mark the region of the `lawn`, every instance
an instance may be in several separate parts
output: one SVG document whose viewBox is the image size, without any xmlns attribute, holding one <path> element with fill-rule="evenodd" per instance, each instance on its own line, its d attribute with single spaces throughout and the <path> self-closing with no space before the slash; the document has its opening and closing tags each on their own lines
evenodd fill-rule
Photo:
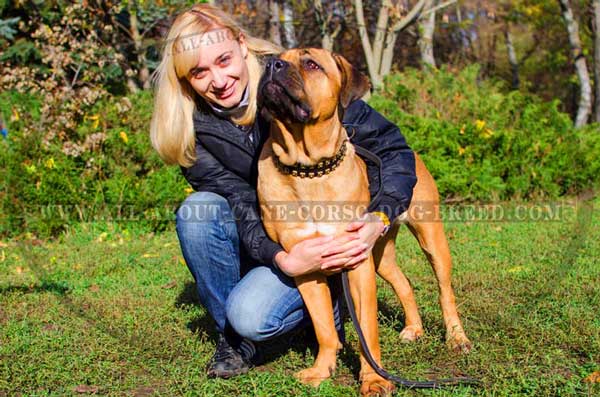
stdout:
<svg viewBox="0 0 600 397">
<path fill-rule="evenodd" d="M 227 396 L 357 396 L 357 340 L 350 323 L 345 323 L 350 347 L 340 355 L 337 374 L 318 389 L 303 386 L 293 379 L 293 373 L 311 364 L 314 353 L 301 337 L 282 339 L 269 353 L 269 362 L 234 380 L 209 380 L 204 369 L 214 349 L 215 337 L 210 320 L 196 301 L 191 276 L 184 264 L 174 230 L 154 235 L 137 233 L 134 224 L 81 224 L 54 241 L 39 241 L 29 237 L 0 241 L 0 395 L 56 396 L 94 394 L 120 396 L 180 395 Z M 416 380 L 467 374 L 482 379 L 481 388 L 460 387 L 441 391 L 398 391 L 398 395 L 506 396 L 525 395 L 545 396 L 600 395 L 600 385 L 583 381 L 600 366 L 600 200 L 574 206 L 551 220 L 487 222 L 451 219 L 446 225 L 454 260 L 453 282 L 464 326 L 475 347 L 469 355 L 459 357 L 446 350 L 434 276 L 409 231 L 402 230 L 397 242 L 402 257 L 400 265 L 414 285 L 427 334 L 415 344 L 402 344 L 398 336 L 403 324 L 403 315 L 390 287 L 381 284 L 379 290 L 380 327 L 384 366 L 391 372 Z"/>
</svg>

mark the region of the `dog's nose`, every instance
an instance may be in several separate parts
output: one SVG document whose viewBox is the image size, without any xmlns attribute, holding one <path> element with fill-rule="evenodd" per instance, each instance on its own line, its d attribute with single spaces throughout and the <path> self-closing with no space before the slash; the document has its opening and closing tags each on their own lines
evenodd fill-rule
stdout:
<svg viewBox="0 0 600 397">
<path fill-rule="evenodd" d="M 267 62 L 266 67 L 266 72 L 269 73 L 276 73 L 281 72 L 286 70 L 289 64 L 287 62 L 277 58 L 272 58 Z"/>
</svg>

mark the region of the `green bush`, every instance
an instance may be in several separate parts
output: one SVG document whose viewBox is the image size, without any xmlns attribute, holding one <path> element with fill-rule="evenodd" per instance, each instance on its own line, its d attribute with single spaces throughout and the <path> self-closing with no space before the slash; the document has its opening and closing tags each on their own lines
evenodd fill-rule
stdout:
<svg viewBox="0 0 600 397">
<path fill-rule="evenodd" d="M 3 184 L 0 194 L 1 209 L 0 235 L 14 235 L 26 232 L 42 237 L 55 235 L 71 224 L 84 221 L 120 220 L 133 228 L 140 228 L 147 231 L 161 230 L 172 222 L 174 208 L 185 198 L 187 186 L 178 167 L 166 167 L 151 146 L 148 135 L 148 130 L 152 109 L 152 98 L 150 92 L 119 98 L 110 97 L 95 105 L 76 129 L 77 140 L 60 141 L 60 136 L 44 144 L 46 132 L 35 128 L 39 116 L 32 112 L 38 104 L 32 99 L 19 94 L 5 92 L 0 94 L 0 104 L 19 104 L 20 119 L 10 123 L 8 139 L 0 141 L 0 174 Z M 12 109 L 1 107 L 6 120 Z"/>
<path fill-rule="evenodd" d="M 457 73 L 444 69 L 433 71 L 409 70 L 389 76 L 381 94 L 372 97 L 370 104 L 399 126 L 413 149 L 419 153 L 437 181 L 442 197 L 451 200 L 474 200 L 554 198 L 566 194 L 574 194 L 598 184 L 600 161 L 600 129 L 598 124 L 575 130 L 568 115 L 560 112 L 557 101 L 546 103 L 533 96 L 516 91 L 506 92 L 501 84 L 493 81 L 478 81 L 478 68 L 475 64 Z"/>
<path fill-rule="evenodd" d="M 490 81 L 477 81 L 478 69 L 471 67 L 457 73 L 446 70 L 427 72 L 412 70 L 390 76 L 382 93 L 372 97 L 370 103 L 401 128 L 412 148 L 419 153 L 436 179 L 443 198 L 450 200 L 477 200 L 554 198 L 566 194 L 575 194 L 597 184 L 600 177 L 600 136 L 598 124 L 577 131 L 568 116 L 557 110 L 558 102 L 544 103 L 535 97 L 517 92 L 506 92 L 502 86 Z M 26 94 L 5 91 L 0 93 L 0 111 L 9 125 L 9 138 L 0 140 L 0 178 L 3 182 L 0 192 L 0 235 L 17 235 L 28 231 L 40 237 L 52 236 L 81 221 L 121 220 L 124 227 L 148 231 L 160 230 L 172 223 L 174 209 L 190 191 L 178 167 L 165 167 L 149 143 L 148 130 L 152 109 L 152 93 L 144 92 L 126 97 L 107 97 L 79 112 L 83 114 L 73 131 L 64 137 L 57 131 L 50 140 L 39 111 L 40 101 Z"/>
</svg>

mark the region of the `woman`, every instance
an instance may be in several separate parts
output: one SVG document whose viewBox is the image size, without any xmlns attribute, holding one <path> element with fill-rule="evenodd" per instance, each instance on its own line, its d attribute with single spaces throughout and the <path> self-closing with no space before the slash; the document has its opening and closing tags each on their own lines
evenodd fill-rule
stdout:
<svg viewBox="0 0 600 397">
<path fill-rule="evenodd" d="M 315 238 L 299 243 L 288 252 L 268 238 L 261 223 L 256 194 L 256 163 L 268 131 L 268 124 L 258 116 L 256 96 L 265 58 L 282 50 L 273 44 L 250 36 L 228 14 L 217 8 L 202 3 L 180 14 L 175 20 L 169 32 L 161 63 L 157 71 L 155 105 L 151 128 L 151 139 L 154 147 L 167 164 L 180 164 L 184 176 L 196 192 L 189 196 L 177 211 L 177 232 L 183 254 L 189 269 L 195 279 L 200 300 L 215 321 L 219 339 L 216 351 L 209 364 L 208 376 L 229 377 L 247 372 L 256 356 L 254 342 L 267 340 L 311 322 L 292 277 L 310 272 L 321 271 L 331 274 L 358 266 L 367 256 L 390 220 L 408 208 L 415 182 L 414 156 L 398 129 L 362 101 L 355 102 L 345 112 L 344 125 L 355 132 L 351 142 L 372 152 L 373 156 L 368 159 L 369 177 L 373 190 L 382 185 L 382 191 L 365 220 L 348 224 L 349 236 L 342 238 Z M 337 314 L 336 321 L 339 330 L 342 326 Z"/>
</svg>

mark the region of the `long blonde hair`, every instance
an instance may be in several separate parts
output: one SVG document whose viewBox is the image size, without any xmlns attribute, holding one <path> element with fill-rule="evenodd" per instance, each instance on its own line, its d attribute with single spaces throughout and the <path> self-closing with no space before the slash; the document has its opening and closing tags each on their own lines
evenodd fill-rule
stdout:
<svg viewBox="0 0 600 397">
<path fill-rule="evenodd" d="M 274 44 L 251 36 L 227 13 L 216 7 L 206 4 L 198 4 L 177 16 L 170 29 L 166 39 L 161 61 L 153 77 L 156 86 L 153 115 L 150 127 L 150 137 L 153 146 L 167 164 L 178 164 L 185 167 L 193 165 L 195 161 L 195 134 L 193 124 L 193 114 L 197 100 L 203 100 L 194 91 L 187 79 L 190 70 L 196 66 L 199 58 L 200 45 L 182 51 L 185 39 L 199 35 L 216 28 L 224 28 L 229 30 L 236 40 L 243 34 L 249 51 L 246 59 L 249 75 L 248 89 L 249 93 L 249 103 L 246 111 L 240 117 L 232 119 L 236 124 L 247 125 L 254 123 L 257 109 L 257 87 L 264 68 L 261 62 L 262 56 L 280 53 L 282 49 Z"/>
</svg>

